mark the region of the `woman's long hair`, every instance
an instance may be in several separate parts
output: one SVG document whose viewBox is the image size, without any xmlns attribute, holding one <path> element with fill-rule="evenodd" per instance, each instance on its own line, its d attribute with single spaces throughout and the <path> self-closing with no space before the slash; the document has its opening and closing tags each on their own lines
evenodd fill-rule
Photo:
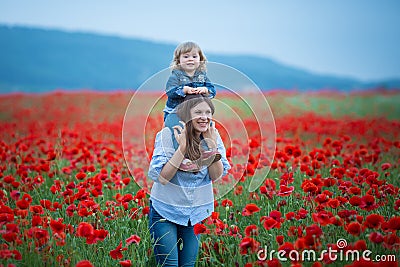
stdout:
<svg viewBox="0 0 400 267">
<path fill-rule="evenodd" d="M 211 109 L 212 114 L 214 114 L 215 108 L 212 102 L 209 98 L 202 95 L 187 95 L 184 102 L 179 105 L 177 111 L 177 115 L 185 122 L 186 132 L 186 153 L 185 157 L 193 161 L 199 159 L 201 154 L 200 151 L 200 145 L 201 139 L 196 136 L 196 132 L 193 126 L 190 110 L 197 105 L 205 101 Z"/>
<path fill-rule="evenodd" d="M 177 46 L 174 52 L 173 60 L 172 60 L 171 64 L 171 68 L 174 69 L 180 69 L 180 56 L 185 53 L 187 53 L 195 49 L 198 51 L 200 58 L 200 64 L 198 68 L 201 71 L 206 71 L 206 65 L 207 59 L 200 47 L 197 43 L 192 42 L 188 41 L 190 42 L 184 42 Z"/>
</svg>

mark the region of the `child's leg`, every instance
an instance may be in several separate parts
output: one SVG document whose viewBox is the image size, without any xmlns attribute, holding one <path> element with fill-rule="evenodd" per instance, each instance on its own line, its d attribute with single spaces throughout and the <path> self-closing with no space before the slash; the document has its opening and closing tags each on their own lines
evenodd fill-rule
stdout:
<svg viewBox="0 0 400 267">
<path fill-rule="evenodd" d="M 178 144 L 176 140 L 174 135 L 174 131 L 173 127 L 181 124 L 179 123 L 180 119 L 176 113 L 169 113 L 165 118 L 165 122 L 164 120 L 165 127 L 171 128 L 170 129 L 172 133 L 172 138 L 175 151 L 178 147 Z"/>
</svg>

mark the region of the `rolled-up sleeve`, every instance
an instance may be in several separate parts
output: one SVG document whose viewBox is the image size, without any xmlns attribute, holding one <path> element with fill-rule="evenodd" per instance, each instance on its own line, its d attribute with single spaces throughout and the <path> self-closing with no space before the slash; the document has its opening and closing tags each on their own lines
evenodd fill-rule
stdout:
<svg viewBox="0 0 400 267">
<path fill-rule="evenodd" d="M 165 127 L 161 131 L 157 133 L 155 141 L 153 153 L 148 173 L 148 177 L 157 182 L 160 175 L 160 173 L 164 166 L 174 154 L 175 150 L 173 146 L 172 139 L 172 133 L 169 128 Z"/>
<path fill-rule="evenodd" d="M 209 98 L 215 98 L 216 94 L 216 90 L 214 86 L 211 82 L 207 76 L 206 75 L 206 80 L 204 86 L 208 89 L 209 93 Z"/>
</svg>

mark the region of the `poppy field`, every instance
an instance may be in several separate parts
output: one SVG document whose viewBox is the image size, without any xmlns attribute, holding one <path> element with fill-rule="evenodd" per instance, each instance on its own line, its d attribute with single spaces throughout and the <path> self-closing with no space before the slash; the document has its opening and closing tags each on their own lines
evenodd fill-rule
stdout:
<svg viewBox="0 0 400 267">
<path fill-rule="evenodd" d="M 227 155 L 232 167 L 227 176 L 221 178 L 221 187 L 228 185 L 229 190 L 220 195 L 216 190 L 215 212 L 201 224 L 195 225 L 195 230 L 202 238 L 196 266 L 398 266 L 400 255 L 400 91 L 375 90 L 349 93 L 325 91 L 307 93 L 280 90 L 264 93 L 274 117 L 274 125 L 260 125 L 243 111 L 244 124 L 249 135 L 244 141 L 229 129 L 235 128 L 234 119 L 228 114 L 218 114 L 221 122 L 218 128 L 227 149 Z M 0 266 L 155 266 L 148 226 L 149 185 L 147 171 L 155 135 L 163 126 L 163 98 L 150 114 L 142 111 L 140 106 L 135 107 L 135 116 L 130 118 L 129 139 L 124 142 L 122 136 L 125 112 L 132 95 L 128 92 L 105 93 L 88 91 L 70 92 L 57 91 L 44 94 L 12 94 L 0 96 Z M 257 127 L 276 127 L 274 146 L 267 151 L 272 158 L 267 157 L 260 148 L 262 140 L 258 134 Z M 250 180 L 261 173 L 262 184 L 254 191 L 248 191 Z M 141 102 L 154 101 L 153 93 L 142 93 Z M 249 105 L 256 113 L 262 103 L 255 99 Z M 146 122 L 146 130 L 135 126 L 135 121 Z M 232 104 L 240 114 L 243 109 L 232 100 Z M 230 96 L 218 95 L 222 99 Z"/>
</svg>

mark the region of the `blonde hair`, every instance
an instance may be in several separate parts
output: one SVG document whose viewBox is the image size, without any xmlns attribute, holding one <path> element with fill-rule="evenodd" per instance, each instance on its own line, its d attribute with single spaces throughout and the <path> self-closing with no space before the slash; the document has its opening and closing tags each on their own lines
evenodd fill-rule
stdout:
<svg viewBox="0 0 400 267">
<path fill-rule="evenodd" d="M 174 69 L 180 69 L 180 56 L 185 53 L 187 53 L 193 50 L 194 49 L 196 49 L 199 54 L 200 58 L 200 64 L 198 68 L 198 69 L 202 71 L 206 71 L 206 65 L 207 59 L 203 52 L 198 44 L 194 42 L 188 41 L 189 42 L 184 42 L 178 45 L 175 50 L 174 53 L 173 59 L 171 63 L 171 68 Z"/>
</svg>

